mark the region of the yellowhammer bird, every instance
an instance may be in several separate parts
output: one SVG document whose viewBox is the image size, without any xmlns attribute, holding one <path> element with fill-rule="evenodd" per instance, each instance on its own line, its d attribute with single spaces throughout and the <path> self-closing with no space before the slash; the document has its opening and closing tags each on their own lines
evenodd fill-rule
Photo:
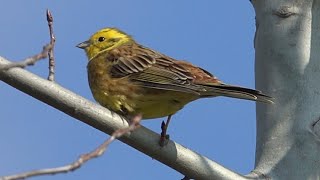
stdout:
<svg viewBox="0 0 320 180">
<path fill-rule="evenodd" d="M 207 71 L 203 69 L 185 61 L 179 61 L 136 43 L 132 37 L 121 31 L 115 28 L 104 28 L 92 35 L 89 40 L 82 42 L 76 46 L 85 50 L 89 61 L 87 66 L 89 83 L 92 93 L 96 101 L 105 107 L 128 117 L 141 114 L 144 119 L 157 118 L 168 116 L 167 123 L 162 123 L 162 130 L 161 146 L 166 136 L 166 131 L 171 116 L 181 109 L 188 103 L 197 99 L 210 97 L 223 96 L 272 103 L 272 98 L 256 90 L 235 86 L 225 84 Z"/>
</svg>

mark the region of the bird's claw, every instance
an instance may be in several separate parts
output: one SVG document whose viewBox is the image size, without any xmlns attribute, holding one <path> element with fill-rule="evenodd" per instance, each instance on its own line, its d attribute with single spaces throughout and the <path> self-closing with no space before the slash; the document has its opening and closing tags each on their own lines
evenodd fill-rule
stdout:
<svg viewBox="0 0 320 180">
<path fill-rule="evenodd" d="M 170 137 L 168 133 L 167 135 L 167 127 L 168 127 L 166 123 L 163 121 L 162 120 L 161 127 L 161 134 L 159 142 L 159 144 L 162 148 L 163 147 L 168 144 Z"/>
</svg>

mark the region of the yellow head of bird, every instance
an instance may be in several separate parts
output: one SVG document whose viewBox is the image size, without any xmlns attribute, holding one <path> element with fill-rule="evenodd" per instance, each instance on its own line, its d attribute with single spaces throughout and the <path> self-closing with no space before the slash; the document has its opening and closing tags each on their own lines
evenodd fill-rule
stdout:
<svg viewBox="0 0 320 180">
<path fill-rule="evenodd" d="M 85 50 L 89 60 L 90 60 L 99 54 L 103 52 L 108 51 L 112 49 L 130 41 L 132 41 L 131 37 L 125 33 L 115 28 L 105 28 L 98 31 L 91 36 L 89 40 L 82 42 L 76 46 Z"/>
</svg>

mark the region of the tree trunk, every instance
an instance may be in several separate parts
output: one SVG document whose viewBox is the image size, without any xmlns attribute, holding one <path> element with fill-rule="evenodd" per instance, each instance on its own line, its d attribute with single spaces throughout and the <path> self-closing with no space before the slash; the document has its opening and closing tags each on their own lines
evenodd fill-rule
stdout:
<svg viewBox="0 0 320 180">
<path fill-rule="evenodd" d="M 255 66 L 256 84 L 256 88 L 276 98 L 274 106 L 257 104 L 257 140 L 255 169 L 250 175 L 261 178 L 282 179 L 320 179 L 320 123 L 318 123 L 320 116 L 320 0 L 254 0 L 252 1 L 256 14 L 256 24 L 257 26 L 255 38 L 256 62 Z"/>
</svg>

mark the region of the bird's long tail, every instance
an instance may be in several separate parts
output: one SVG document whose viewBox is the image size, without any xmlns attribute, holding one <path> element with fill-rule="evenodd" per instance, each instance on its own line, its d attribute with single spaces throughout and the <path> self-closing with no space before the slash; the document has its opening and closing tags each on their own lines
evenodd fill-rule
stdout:
<svg viewBox="0 0 320 180">
<path fill-rule="evenodd" d="M 206 87 L 207 91 L 202 93 L 201 94 L 202 97 L 219 96 L 223 96 L 235 98 L 244 99 L 255 101 L 258 101 L 266 103 L 274 103 L 273 100 L 275 100 L 271 97 L 264 94 L 260 91 L 247 88 L 246 88 L 235 86 L 220 84 L 222 85 L 206 85 Z"/>
</svg>

